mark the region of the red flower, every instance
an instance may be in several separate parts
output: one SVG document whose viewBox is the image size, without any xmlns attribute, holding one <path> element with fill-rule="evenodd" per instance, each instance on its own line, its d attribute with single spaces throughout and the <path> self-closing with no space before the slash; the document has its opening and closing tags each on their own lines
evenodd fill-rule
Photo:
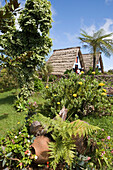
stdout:
<svg viewBox="0 0 113 170">
<path fill-rule="evenodd" d="M 22 162 L 20 162 L 19 166 L 22 166 Z"/>
<path fill-rule="evenodd" d="M 47 168 L 49 168 L 49 162 L 47 162 Z"/>
<path fill-rule="evenodd" d="M 29 152 L 29 150 L 27 150 L 23 153 L 28 154 Z"/>
</svg>

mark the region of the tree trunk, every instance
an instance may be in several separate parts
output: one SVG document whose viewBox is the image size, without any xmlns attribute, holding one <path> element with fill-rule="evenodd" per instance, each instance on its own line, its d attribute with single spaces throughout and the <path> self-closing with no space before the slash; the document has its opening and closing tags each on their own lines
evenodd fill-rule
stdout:
<svg viewBox="0 0 113 170">
<path fill-rule="evenodd" d="M 96 65 L 96 51 L 94 47 L 93 52 L 93 71 L 95 71 Z"/>
</svg>

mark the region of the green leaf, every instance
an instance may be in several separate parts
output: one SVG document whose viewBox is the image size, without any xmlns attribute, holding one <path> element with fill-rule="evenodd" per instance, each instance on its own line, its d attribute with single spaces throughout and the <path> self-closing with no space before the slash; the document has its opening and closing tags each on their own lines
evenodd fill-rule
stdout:
<svg viewBox="0 0 113 170">
<path fill-rule="evenodd" d="M 2 167 L 4 167 L 6 163 L 6 159 L 5 157 L 2 163 Z"/>
<path fill-rule="evenodd" d="M 7 154 L 6 157 L 10 157 L 12 154 L 12 152 L 11 152 Z"/>
</svg>

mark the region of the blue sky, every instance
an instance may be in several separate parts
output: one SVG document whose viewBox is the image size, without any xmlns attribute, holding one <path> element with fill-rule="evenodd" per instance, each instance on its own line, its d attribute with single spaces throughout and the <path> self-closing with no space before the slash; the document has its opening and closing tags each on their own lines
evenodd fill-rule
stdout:
<svg viewBox="0 0 113 170">
<path fill-rule="evenodd" d="M 94 32 L 102 28 L 107 32 L 105 33 L 109 33 L 113 32 L 113 0 L 78 0 L 80 1 L 74 0 L 50 0 L 52 5 L 53 20 L 54 20 L 53 26 L 51 30 L 50 34 L 53 39 L 53 45 L 52 49 L 56 49 L 70 47 L 83 46 L 77 38 L 79 36 L 80 36 L 81 29 L 85 30 L 90 35 Z M 103 61 L 105 70 L 113 69 L 113 53 L 110 58 L 107 58 L 102 52 Z M 87 53 L 88 51 L 82 48 L 81 49 L 82 53 Z"/>
<path fill-rule="evenodd" d="M 78 39 L 77 37 L 80 36 L 80 29 L 82 29 L 86 31 L 90 35 L 94 32 L 102 28 L 107 32 L 105 33 L 109 33 L 113 32 L 113 0 L 50 0 L 52 7 L 52 17 L 54 21 L 52 24 L 52 28 L 50 32 L 50 36 L 53 40 L 53 45 L 52 50 L 57 49 L 80 46 L 82 47 L 82 45 Z M 106 71 L 110 69 L 113 69 L 113 53 L 110 58 L 108 58 L 102 54 L 104 64 L 104 68 Z M 22 7 L 24 4 L 25 0 L 18 0 L 20 1 Z M 87 53 L 88 51 L 81 48 L 82 53 Z M 5 0 L 0 0 L 1 4 L 3 4 Z M 50 56 L 52 53 L 51 51 Z"/>
</svg>

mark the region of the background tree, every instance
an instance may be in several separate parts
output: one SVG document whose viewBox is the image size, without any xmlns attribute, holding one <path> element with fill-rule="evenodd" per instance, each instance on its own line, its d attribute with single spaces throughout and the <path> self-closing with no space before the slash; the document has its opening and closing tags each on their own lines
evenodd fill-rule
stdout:
<svg viewBox="0 0 113 170">
<path fill-rule="evenodd" d="M 33 75 L 35 71 L 37 65 L 41 65 L 44 60 L 45 60 L 45 56 L 48 55 L 49 52 L 52 45 L 52 41 L 50 37 L 49 36 L 49 31 L 52 26 L 51 23 L 52 23 L 51 10 L 51 5 L 49 1 L 47 0 L 27 0 L 25 4 L 25 8 L 24 9 L 20 11 L 20 16 L 18 20 L 20 27 L 18 31 L 14 25 L 9 27 L 11 28 L 7 30 L 4 34 L 0 35 L 0 46 L 4 49 L 4 53 L 8 56 L 6 57 L 2 56 L 0 60 L 4 61 L 5 65 L 9 67 L 13 67 L 16 70 L 21 90 L 18 100 L 20 99 L 22 102 L 22 97 L 25 102 L 27 100 L 32 91 L 34 86 L 33 83 Z"/>
<path fill-rule="evenodd" d="M 93 34 L 92 36 L 88 35 L 83 29 L 81 35 L 83 36 L 78 38 L 80 39 L 82 43 L 85 43 L 85 45 L 82 45 L 86 48 L 89 48 L 90 50 L 93 54 L 93 71 L 95 71 L 96 65 L 96 53 L 101 52 L 102 52 L 107 56 L 109 57 L 111 54 L 112 52 L 113 54 L 113 42 L 111 37 L 113 34 L 113 33 L 107 34 L 104 33 L 106 32 L 102 29 L 100 29 L 100 30 L 94 33 Z"/>
<path fill-rule="evenodd" d="M 41 76 L 46 82 L 46 84 L 48 84 L 50 75 L 53 70 L 53 68 L 51 64 L 47 63 L 45 63 L 44 65 L 43 63 L 43 67 L 42 65 L 39 70 L 38 69 L 40 76 L 41 74 Z"/>
</svg>

